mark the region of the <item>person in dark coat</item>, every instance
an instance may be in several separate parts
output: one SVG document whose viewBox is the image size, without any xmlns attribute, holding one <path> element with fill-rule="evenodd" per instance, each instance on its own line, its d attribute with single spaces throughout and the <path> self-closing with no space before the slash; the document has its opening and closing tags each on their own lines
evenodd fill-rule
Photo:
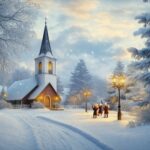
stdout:
<svg viewBox="0 0 150 150">
<path fill-rule="evenodd" d="M 93 118 L 97 118 L 98 112 L 98 106 L 96 105 L 94 105 L 92 106 L 93 110 Z"/>
<path fill-rule="evenodd" d="M 103 107 L 101 103 L 98 105 L 98 115 L 102 116 L 103 112 Z"/>
<path fill-rule="evenodd" d="M 108 118 L 109 110 L 109 105 L 108 107 L 107 103 L 105 103 L 103 108 L 104 110 L 104 118 Z"/>
</svg>

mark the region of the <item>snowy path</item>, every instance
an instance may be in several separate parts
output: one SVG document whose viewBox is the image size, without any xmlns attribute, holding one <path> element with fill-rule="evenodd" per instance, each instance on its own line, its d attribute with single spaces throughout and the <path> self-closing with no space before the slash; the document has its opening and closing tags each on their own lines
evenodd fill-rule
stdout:
<svg viewBox="0 0 150 150">
<path fill-rule="evenodd" d="M 1 133 L 4 135 L 4 139 L 1 135 L 0 140 L 1 141 L 2 139 L 3 143 L 0 143 L 0 150 L 30 150 L 28 149 L 35 150 L 77 150 L 75 149 L 82 150 L 110 150 L 112 149 L 102 143 L 101 142 L 90 135 L 76 128 L 71 126 L 64 123 L 61 123 L 52 119 L 46 118 L 37 114 L 26 111 L 20 111 L 18 112 L 14 112 L 9 115 L 1 112 L 0 117 L 6 117 L 2 119 L 5 120 L 2 124 L 4 123 L 4 127 L 8 124 L 5 122 L 9 120 L 13 123 L 8 126 L 12 135 L 6 136 L 7 131 L 2 131 L 0 127 L 0 135 Z M 5 142 L 10 142 L 12 144 L 10 145 Z M 8 137 L 11 138 L 7 141 Z"/>
<path fill-rule="evenodd" d="M 98 149 L 109 150 L 113 150 L 107 146 L 99 141 L 95 138 L 79 129 L 74 127 L 60 122 L 46 118 L 47 117 L 38 117 L 41 118 L 43 120 L 48 121 L 46 122 L 53 123 L 55 125 L 61 126 L 60 127 L 68 130 L 68 132 L 72 132 L 78 134 L 80 137 L 81 135 L 80 139 L 81 141 L 83 137 L 84 141 L 85 139 L 89 141 L 86 143 L 88 146 L 88 142 L 92 143 L 98 147 L 100 148 Z M 89 149 L 89 146 L 88 147 Z M 93 150 L 93 147 L 92 148 Z"/>
</svg>

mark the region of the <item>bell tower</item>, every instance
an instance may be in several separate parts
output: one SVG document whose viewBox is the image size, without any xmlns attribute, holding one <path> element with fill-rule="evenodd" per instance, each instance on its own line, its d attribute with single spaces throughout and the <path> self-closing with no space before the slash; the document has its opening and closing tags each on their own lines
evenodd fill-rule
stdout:
<svg viewBox="0 0 150 150">
<path fill-rule="evenodd" d="M 39 56 L 35 58 L 35 74 L 37 77 L 37 81 L 38 79 L 39 84 L 45 84 L 43 85 L 50 83 L 51 83 L 51 84 L 57 92 L 57 88 L 56 73 L 56 58 L 54 57 L 52 52 L 50 43 L 49 38 L 47 26 L 46 20 L 45 22 L 45 26 L 44 30 L 43 37 L 41 45 L 40 51 L 38 55 Z"/>
</svg>

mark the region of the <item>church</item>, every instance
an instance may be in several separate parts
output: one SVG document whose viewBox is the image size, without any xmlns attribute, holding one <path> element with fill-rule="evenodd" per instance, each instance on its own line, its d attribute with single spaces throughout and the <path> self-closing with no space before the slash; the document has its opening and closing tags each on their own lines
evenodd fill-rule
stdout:
<svg viewBox="0 0 150 150">
<path fill-rule="evenodd" d="M 57 104 L 59 104 L 61 100 L 59 95 L 57 91 L 57 85 L 56 66 L 56 59 L 53 55 L 49 39 L 48 31 L 46 22 L 45 21 L 45 26 L 40 51 L 38 55 L 35 59 L 35 75 L 32 77 L 28 79 L 17 81 L 16 81 L 8 88 L 7 95 L 8 93 L 7 101 L 15 105 L 16 104 L 23 104 L 31 106 L 33 102 L 33 101 L 37 101 L 43 103 L 47 108 L 51 109 L 55 108 Z"/>
</svg>

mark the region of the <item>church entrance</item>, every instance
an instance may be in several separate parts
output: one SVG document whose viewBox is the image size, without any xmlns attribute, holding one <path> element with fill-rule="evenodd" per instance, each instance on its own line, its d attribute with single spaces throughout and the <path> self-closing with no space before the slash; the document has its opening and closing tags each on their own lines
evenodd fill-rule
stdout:
<svg viewBox="0 0 150 150">
<path fill-rule="evenodd" d="M 51 108 L 51 104 L 52 106 L 51 101 L 51 97 L 48 95 L 47 94 L 44 98 L 44 103 L 45 107 L 52 109 Z"/>
</svg>

